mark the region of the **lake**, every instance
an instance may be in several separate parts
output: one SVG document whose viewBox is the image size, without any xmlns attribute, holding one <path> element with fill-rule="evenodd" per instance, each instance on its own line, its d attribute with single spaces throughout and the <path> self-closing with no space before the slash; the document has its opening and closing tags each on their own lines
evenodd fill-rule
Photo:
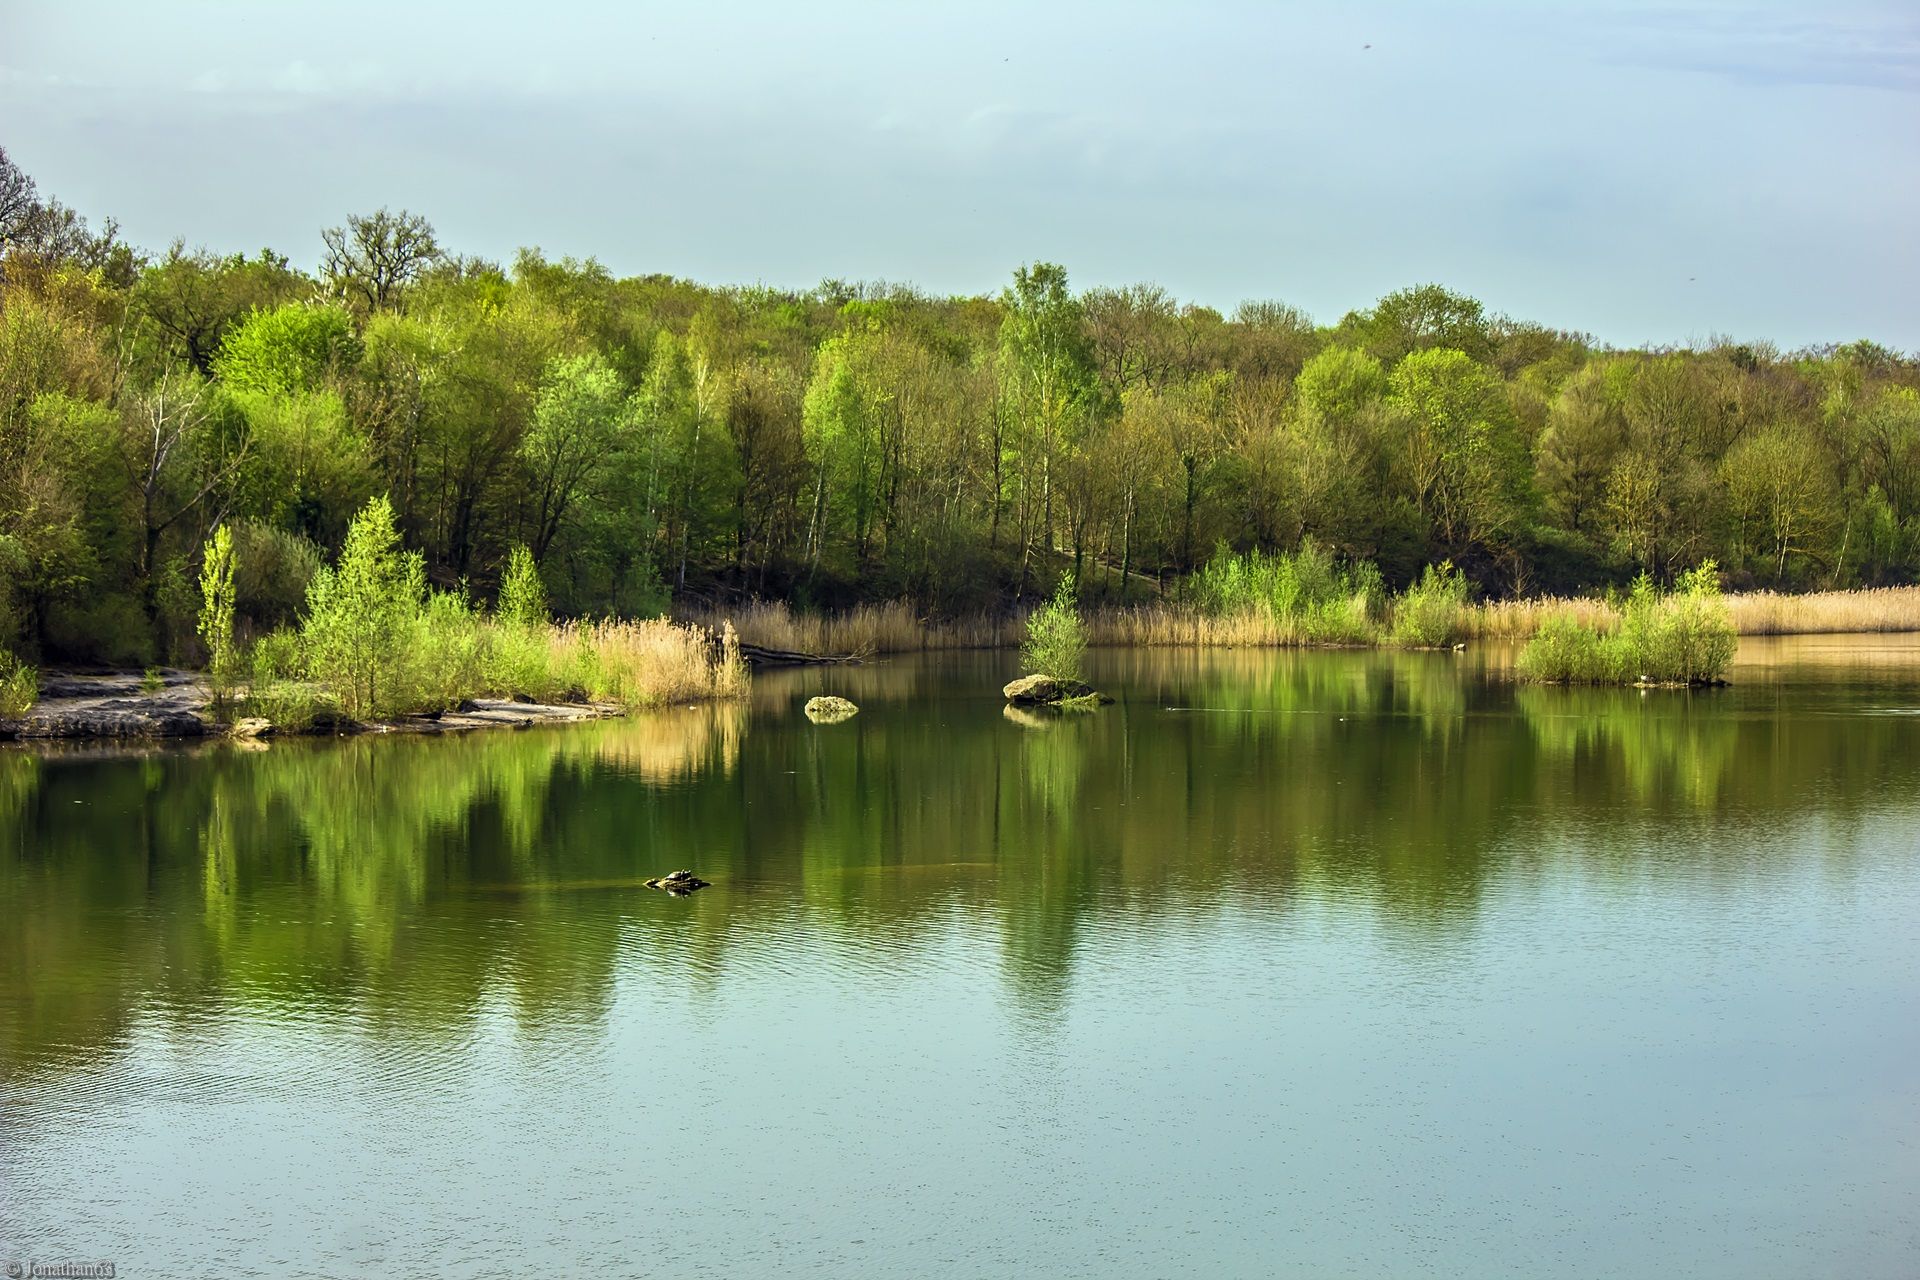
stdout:
<svg viewBox="0 0 1920 1280">
<path fill-rule="evenodd" d="M 1002 706 L 1012 655 L 967 653 L 761 675 L 747 705 L 675 709 L 582 727 L 432 739 L 385 737 L 201 748 L 0 751 L 0 1260 L 114 1261 L 119 1276 L 590 1273 L 643 1276 L 1905 1276 L 1920 1274 L 1920 647 L 1911 637 L 1746 641 L 1729 688 L 1688 693 L 1517 688 L 1500 653 L 1095 652 L 1093 678 L 1120 701 L 1097 712 L 1043 717 Z M 859 716 L 819 728 L 798 710 L 814 692 L 853 697 Z M 674 899 L 640 881 L 683 866 L 715 887 Z"/>
</svg>

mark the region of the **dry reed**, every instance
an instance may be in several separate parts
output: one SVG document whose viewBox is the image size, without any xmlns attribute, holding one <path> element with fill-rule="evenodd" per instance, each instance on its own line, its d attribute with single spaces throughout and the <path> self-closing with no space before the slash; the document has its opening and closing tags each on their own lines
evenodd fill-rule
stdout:
<svg viewBox="0 0 1920 1280">
<path fill-rule="evenodd" d="M 928 622 L 902 600 L 863 605 L 839 614 L 799 614 L 784 602 L 752 601 L 741 605 L 687 610 L 681 616 L 688 622 L 715 630 L 731 623 L 742 643 L 763 648 L 821 656 L 858 657 L 936 649 L 1017 647 L 1024 619 L 979 616 L 954 622 Z"/>
<path fill-rule="evenodd" d="M 983 616 L 931 623 L 902 601 L 859 606 L 844 613 L 824 615 L 797 612 L 783 602 L 758 602 L 686 612 L 685 621 L 717 631 L 730 621 L 744 643 L 772 649 L 826 656 L 867 656 L 943 649 L 1018 648 L 1024 635 L 1024 615 Z M 1303 621 L 1255 608 L 1214 615 L 1190 605 L 1163 602 L 1085 611 L 1089 645 L 1106 648 L 1200 647 L 1245 648 L 1326 645 L 1329 637 L 1309 631 Z M 1799 595 L 1756 592 L 1724 596 L 1740 635 L 1920 631 L 1920 586 Z M 1527 640 L 1550 618 L 1565 616 L 1603 633 L 1619 626 L 1619 608 L 1598 597 L 1542 597 L 1482 602 L 1465 606 L 1460 613 L 1461 634 L 1471 640 Z M 1356 633 L 1349 643 L 1369 642 Z"/>
<path fill-rule="evenodd" d="M 733 629 L 723 626 L 718 637 L 706 629 L 657 619 L 645 621 L 578 623 L 552 628 L 547 635 L 549 669 L 578 684 L 592 700 L 636 707 L 697 700 L 736 698 L 746 693 L 748 676 Z"/>
<path fill-rule="evenodd" d="M 1920 631 L 1920 585 L 1859 590 L 1786 595 L 1767 590 L 1726 596 L 1737 630 L 1744 635 L 1811 634 Z"/>
</svg>

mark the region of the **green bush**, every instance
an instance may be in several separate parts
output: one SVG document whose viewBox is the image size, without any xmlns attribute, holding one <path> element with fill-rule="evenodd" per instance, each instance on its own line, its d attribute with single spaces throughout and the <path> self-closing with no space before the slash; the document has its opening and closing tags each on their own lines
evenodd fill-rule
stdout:
<svg viewBox="0 0 1920 1280">
<path fill-rule="evenodd" d="M 395 679 L 391 709 L 405 711 L 444 710 L 452 707 L 485 687 L 489 632 L 462 593 L 433 592 L 413 624 L 413 639 Z"/>
<path fill-rule="evenodd" d="M 294 623 L 302 609 L 311 580 L 326 563 L 322 549 L 308 538 L 261 523 L 244 520 L 233 526 L 235 599 L 238 613 L 264 629 Z"/>
<path fill-rule="evenodd" d="M 256 640 L 248 655 L 249 681 L 245 707 L 248 714 L 263 717 L 288 730 L 297 731 L 311 726 L 322 712 L 333 710 L 334 703 L 323 692 L 305 679 L 305 666 L 299 634 L 282 628 Z"/>
<path fill-rule="evenodd" d="M 1710 560 L 1680 576 L 1672 592 L 1662 592 L 1642 573 L 1621 605 L 1622 617 L 1619 629 L 1605 634 L 1565 616 L 1549 618 L 1520 654 L 1519 671 L 1524 678 L 1543 682 L 1596 684 L 1649 682 L 1699 684 L 1717 680 L 1731 661 L 1737 646 L 1737 633 L 1719 589 L 1716 565 Z"/>
<path fill-rule="evenodd" d="M 37 670 L 4 651 L 0 651 L 0 717 L 15 718 L 26 715 L 37 700 L 38 692 Z"/>
<path fill-rule="evenodd" d="M 1023 666 L 1027 672 L 1044 674 L 1063 681 L 1080 679 L 1086 643 L 1086 631 L 1077 609 L 1074 577 L 1069 573 L 1061 581 L 1052 599 L 1035 609 L 1027 618 L 1027 632 L 1022 651 Z"/>
<path fill-rule="evenodd" d="M 1392 640 L 1402 646 L 1437 648 L 1452 644 L 1462 635 L 1468 590 L 1467 580 L 1449 561 L 1436 566 L 1428 564 L 1420 578 L 1396 599 L 1393 611 Z"/>
</svg>

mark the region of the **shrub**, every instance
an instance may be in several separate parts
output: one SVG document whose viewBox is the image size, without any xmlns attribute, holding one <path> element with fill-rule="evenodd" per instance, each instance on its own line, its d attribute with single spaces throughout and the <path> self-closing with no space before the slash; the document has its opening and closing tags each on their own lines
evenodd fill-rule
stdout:
<svg viewBox="0 0 1920 1280">
<path fill-rule="evenodd" d="M 1520 655 L 1519 670 L 1524 678 L 1555 683 L 1630 683 L 1641 681 L 1696 684 L 1716 681 L 1734 656 L 1738 641 L 1729 610 L 1719 591 L 1716 565 L 1709 561 L 1681 575 L 1672 592 L 1662 593 L 1644 573 L 1635 582 L 1622 604 L 1619 629 L 1607 634 L 1566 614 L 1548 618 Z"/>
<path fill-rule="evenodd" d="M 1077 610 L 1074 577 L 1069 574 L 1063 577 L 1052 599 L 1035 609 L 1028 617 L 1026 636 L 1022 649 L 1023 666 L 1028 671 L 1047 675 L 1063 681 L 1080 679 L 1086 643 L 1086 630 Z"/>
<path fill-rule="evenodd" d="M 1452 644 L 1464 633 L 1468 587 L 1465 577 L 1448 561 L 1436 566 L 1428 564 L 1420 578 L 1395 600 L 1393 612 L 1392 640 L 1403 646 L 1436 648 Z"/>
<path fill-rule="evenodd" d="M 249 653 L 249 681 L 245 707 L 249 714 L 263 717 L 286 729 L 296 731 L 309 727 L 333 703 L 319 689 L 305 680 L 305 664 L 299 634 L 282 628 L 262 637 L 253 644 Z"/>
<path fill-rule="evenodd" d="M 232 527 L 234 543 L 234 589 L 237 612 L 263 629 L 294 623 L 304 603 L 311 580 L 326 562 L 320 547 L 308 538 L 261 523 L 243 520 Z"/>
<path fill-rule="evenodd" d="M 0 717 L 17 718 L 26 715 L 37 700 L 38 692 L 37 670 L 4 651 L 0 651 Z"/>
<path fill-rule="evenodd" d="M 1525 678 L 1541 682 L 1592 684 L 1612 683 L 1619 680 L 1616 651 L 1603 633 L 1569 613 L 1560 613 L 1544 619 L 1517 659 L 1519 672 Z"/>
<path fill-rule="evenodd" d="M 433 592 L 413 623 L 413 638 L 395 680 L 392 709 L 405 711 L 446 710 L 487 687 L 487 644 L 495 630 L 477 616 L 463 592 Z"/>
</svg>

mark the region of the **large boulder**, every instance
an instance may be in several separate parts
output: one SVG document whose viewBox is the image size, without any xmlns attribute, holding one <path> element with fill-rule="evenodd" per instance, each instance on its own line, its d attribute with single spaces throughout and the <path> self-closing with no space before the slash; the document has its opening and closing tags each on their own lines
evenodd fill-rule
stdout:
<svg viewBox="0 0 1920 1280">
<path fill-rule="evenodd" d="M 1003 694 L 1008 702 L 1018 705 L 1049 705 L 1069 699 L 1093 696 L 1095 691 L 1083 682 L 1075 680 L 1060 680 L 1044 674 L 1030 674 L 1004 685 Z"/>
<path fill-rule="evenodd" d="M 808 718 L 816 723 L 823 724 L 839 723 L 850 718 L 858 712 L 859 708 L 849 700 L 835 696 L 819 696 L 810 699 L 805 705 L 804 711 Z"/>
</svg>

